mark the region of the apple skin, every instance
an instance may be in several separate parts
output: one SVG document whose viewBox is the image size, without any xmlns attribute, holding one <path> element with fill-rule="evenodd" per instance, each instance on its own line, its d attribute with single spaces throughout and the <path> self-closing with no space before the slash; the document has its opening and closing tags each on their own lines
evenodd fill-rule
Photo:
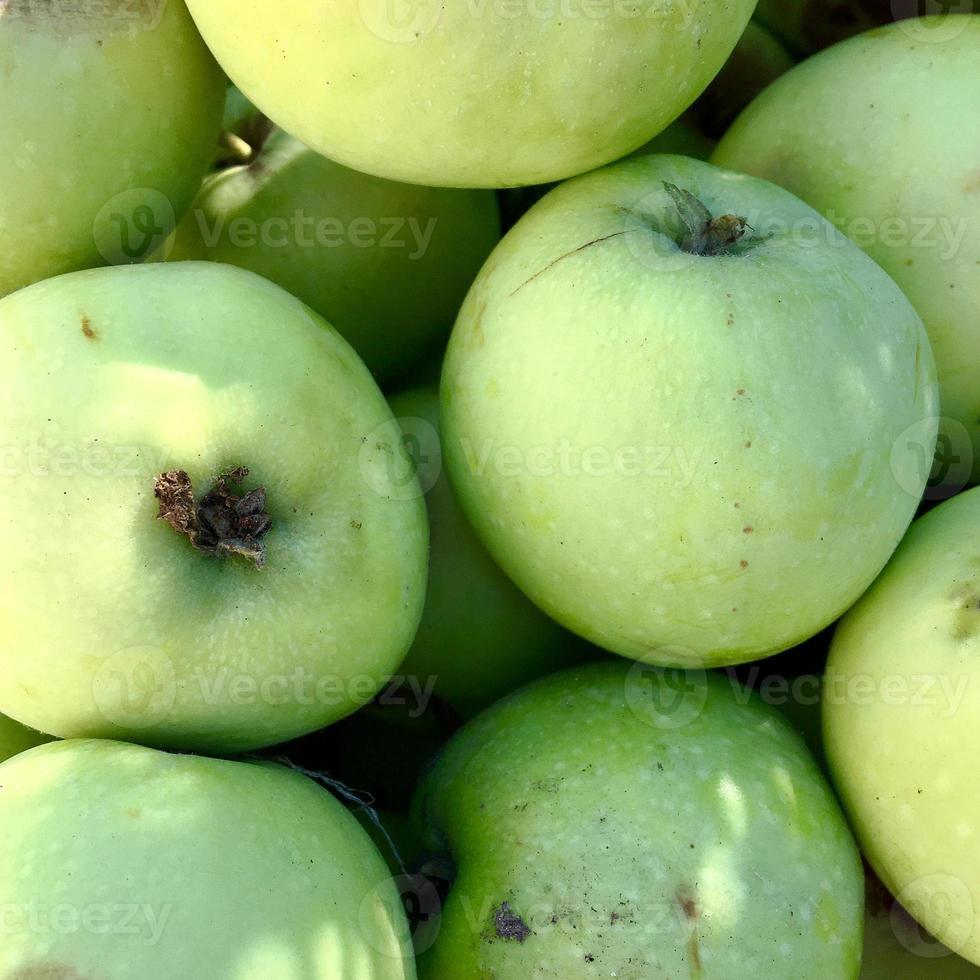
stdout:
<svg viewBox="0 0 980 980">
<path fill-rule="evenodd" d="M 410 481 L 390 482 L 390 463 L 401 433 L 371 375 L 344 340 L 305 305 L 256 275 L 229 266 L 186 262 L 84 271 L 37 284 L 0 301 L 0 486 L 5 518 L 0 527 L 3 573 L 0 588 L 0 709 L 25 724 L 62 737 L 101 737 L 210 752 L 242 751 L 294 738 L 348 714 L 373 696 L 397 667 L 414 636 L 424 600 L 428 530 L 420 492 Z M 266 487 L 271 518 L 266 566 L 258 569 L 245 556 L 202 553 L 158 516 L 154 486 L 160 473 L 186 469 L 199 500 L 218 476 L 240 465 L 251 468 L 244 489 Z"/>
<path fill-rule="evenodd" d="M 457 503 L 445 472 L 440 471 L 426 494 L 431 540 L 428 590 L 420 627 L 399 672 L 423 678 L 437 678 L 433 691 L 464 721 L 520 686 L 581 659 L 585 644 L 542 613 L 505 575 L 483 548 Z M 393 412 L 410 433 L 420 425 L 427 426 L 436 446 L 439 432 L 439 398 L 436 386 L 412 389 L 389 400 Z"/>
<path fill-rule="evenodd" d="M 0 762 L 1 762 L 30 748 L 50 741 L 50 737 L 27 728 L 4 716 L 0 715 Z"/>
<path fill-rule="evenodd" d="M 882 576 L 841 622 L 835 634 L 825 678 L 823 712 L 825 744 L 834 780 L 866 857 L 891 893 L 941 942 L 970 961 L 980 964 L 980 854 L 969 834 L 980 818 L 980 785 L 976 778 L 976 747 L 980 709 L 980 553 L 976 534 L 980 523 L 980 488 L 947 500 L 915 523 Z"/>
<path fill-rule="evenodd" d="M 873 262 L 803 203 L 776 186 L 680 157 L 653 156 L 618 164 L 557 187 L 527 214 L 494 251 L 467 297 L 450 341 L 442 381 L 444 453 L 458 499 L 487 549 L 516 584 L 552 617 L 603 648 L 637 659 L 676 666 L 738 664 L 795 645 L 836 619 L 874 579 L 905 532 L 922 492 L 935 435 L 936 395 L 932 358 L 921 322 L 898 288 Z M 755 229 L 739 254 L 696 256 L 682 250 L 664 180 L 694 192 L 714 214 L 744 215 Z M 923 444 L 911 446 L 913 424 Z"/>
<path fill-rule="evenodd" d="M 497 201 L 491 192 L 419 187 L 363 175 L 324 158 L 282 131 L 273 134 L 251 164 L 226 170 L 207 179 L 197 201 L 178 226 L 169 259 L 206 259 L 244 267 L 279 284 L 328 319 L 348 340 L 380 381 L 387 382 L 406 372 L 444 343 L 470 283 L 501 235 Z M 234 228 L 269 229 L 277 222 L 275 233 L 237 239 Z M 281 231 L 299 213 L 308 225 Z M 316 238 L 315 229 L 330 221 L 330 237 Z M 359 228 L 369 228 L 366 239 Z"/>
<path fill-rule="evenodd" d="M 565 977 L 652 980 L 699 975 L 703 963 L 704 976 L 852 980 L 858 975 L 864 891 L 859 855 L 832 793 L 797 734 L 777 714 L 751 697 L 739 704 L 727 679 L 711 672 L 686 674 L 611 661 L 566 671 L 530 685 L 477 717 L 453 739 L 421 788 L 414 810 L 428 849 L 448 851 L 457 866 L 435 945 L 418 959 L 421 980 Z"/>
<path fill-rule="evenodd" d="M 381 980 L 413 980 L 415 974 L 405 917 L 385 862 L 350 812 L 312 781 L 281 766 L 177 756 L 119 742 L 82 740 L 43 745 L 5 763 L 2 768 L 0 867 L 0 973 L 5 977 L 63 977 L 114 980 L 206 977 L 210 980 L 323 980 L 360 976 Z"/>
<path fill-rule="evenodd" d="M 975 110 L 972 82 L 980 75 L 980 15 L 904 21 L 860 35 L 805 61 L 768 88 L 739 118 L 714 152 L 713 163 L 774 181 L 792 191 L 851 234 L 902 288 L 925 322 L 935 354 L 945 421 L 943 439 L 965 461 L 965 477 L 980 480 L 980 275 L 980 173 L 975 156 L 980 140 L 980 115 Z"/>
<path fill-rule="evenodd" d="M 427 0 L 403 8 L 386 0 L 297 0 L 273 7 L 263 0 L 191 0 L 189 7 L 207 43 L 232 80 L 268 117 L 312 148 L 356 170 L 413 184 L 470 187 L 499 187 L 543 183 L 586 171 L 628 154 L 665 127 L 692 103 L 720 69 L 752 14 L 755 0 L 708 0 L 632 7 L 603 2 L 567 15 L 553 5 L 496 0 L 479 6 Z"/>
<path fill-rule="evenodd" d="M 193 198 L 209 165 L 220 126 L 226 81 L 197 32 L 183 1 L 94 4 L 41 4 L 28 0 L 9 0 L 0 15 L 0 146 L 7 148 L 0 158 L 0 297 L 39 280 L 86 267 L 138 260 L 158 245 Z"/>
</svg>

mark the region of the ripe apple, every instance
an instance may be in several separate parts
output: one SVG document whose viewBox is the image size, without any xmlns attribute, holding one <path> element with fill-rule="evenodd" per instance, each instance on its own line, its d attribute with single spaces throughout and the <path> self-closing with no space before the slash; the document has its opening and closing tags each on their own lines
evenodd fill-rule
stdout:
<svg viewBox="0 0 980 980">
<path fill-rule="evenodd" d="M 43 278 L 95 265 L 138 261 L 158 245 L 174 227 L 176 218 L 189 205 L 210 162 L 221 119 L 225 80 L 198 34 L 182 0 L 99 4 L 39 3 L 34 0 L 5 0 L 0 7 L 0 154 L 0 296 Z"/>
<path fill-rule="evenodd" d="M 273 6 L 261 0 L 190 0 L 188 5 L 207 43 L 236 85 L 273 121 L 314 149 L 356 170 L 414 184 L 471 187 L 499 187 L 555 181 L 620 158 L 659 132 L 691 104 L 721 68 L 750 17 L 755 0 L 634 5 L 609 0 L 538 3 L 527 0 L 492 0 L 479 4 L 447 4 L 437 0 L 336 0 L 297 0 Z"/>
<path fill-rule="evenodd" d="M 444 452 L 458 498 L 491 555 L 529 597 L 560 622 L 604 648 L 635 658 L 675 666 L 744 662 L 800 643 L 840 615 L 873 580 L 904 533 L 922 493 L 935 432 L 936 396 L 932 358 L 921 322 L 899 289 L 872 261 L 802 202 L 776 186 L 680 157 L 654 156 L 624 162 L 562 185 L 535 206 L 494 251 L 467 297 L 450 342 L 442 382 Z"/>
<path fill-rule="evenodd" d="M 414 456 L 426 494 L 431 540 L 428 590 L 420 628 L 399 673 L 434 681 L 433 693 L 466 720 L 521 685 L 581 659 L 583 644 L 536 608 L 504 574 L 483 547 L 459 507 L 441 465 L 438 392 L 435 386 L 412 389 L 391 399 L 391 408 L 406 434 L 407 451 Z"/>
<path fill-rule="evenodd" d="M 980 731 L 980 551 L 976 537 L 980 521 L 980 488 L 950 499 L 916 522 L 881 577 L 841 622 L 834 639 L 824 684 L 823 716 L 827 754 L 839 793 L 866 856 L 887 887 L 921 924 L 953 951 L 980 965 L 980 855 L 972 835 L 980 815 L 980 782 L 976 777 L 976 748 Z"/>
<path fill-rule="evenodd" d="M 206 977 L 212 980 L 332 980 L 367 976 L 375 980 L 412 980 L 415 974 L 405 917 L 387 866 L 365 832 L 339 802 L 309 779 L 280 766 L 172 755 L 119 742 L 80 740 L 44 745 L 3 764 L 0 800 L 0 975 L 11 978 L 96 978 L 103 979 Z"/>
<path fill-rule="evenodd" d="M 396 668 L 414 637 L 425 593 L 427 522 L 414 475 L 391 474 L 401 432 L 366 368 L 338 334 L 298 300 L 252 273 L 219 264 L 186 262 L 77 272 L 35 285 L 0 301 L 0 469 L 2 578 L 0 585 L 0 710 L 33 727 L 64 737 L 111 737 L 161 746 L 227 752 L 273 744 L 319 728 L 370 700 Z"/>
<path fill-rule="evenodd" d="M 48 736 L 31 730 L 4 716 L 0 715 L 0 762 L 30 748 L 50 740 Z"/>
<path fill-rule="evenodd" d="M 860 956 L 863 877 L 857 850 L 831 792 L 802 742 L 782 718 L 750 696 L 740 702 L 726 678 L 709 672 L 685 673 L 611 661 L 573 669 L 532 684 L 482 714 L 455 736 L 421 788 L 414 810 L 429 850 L 446 852 L 456 866 L 436 942 L 418 961 L 423 980 L 549 976 L 648 980 L 695 976 L 832 979 L 856 978 Z"/>
<path fill-rule="evenodd" d="M 717 164 L 775 181 L 813 205 L 867 251 L 897 281 L 925 321 L 936 358 L 945 423 L 941 443 L 945 465 L 961 463 L 962 481 L 980 479 L 980 280 L 980 171 L 976 155 L 980 140 L 980 113 L 976 112 L 973 84 L 980 74 L 980 16 L 955 16 L 904 21 L 851 39 L 805 62 L 773 84 L 745 111 L 719 145 L 712 160 Z"/>
<path fill-rule="evenodd" d="M 281 130 L 270 137 L 251 164 L 222 171 L 207 180 L 197 200 L 179 226 L 169 255 L 170 259 L 206 259 L 233 264 L 265 276 L 294 294 L 330 321 L 352 345 L 380 380 L 389 381 L 443 344 L 470 283 L 500 236 L 500 217 L 492 192 L 419 187 L 363 175 L 324 158 Z"/>
</svg>

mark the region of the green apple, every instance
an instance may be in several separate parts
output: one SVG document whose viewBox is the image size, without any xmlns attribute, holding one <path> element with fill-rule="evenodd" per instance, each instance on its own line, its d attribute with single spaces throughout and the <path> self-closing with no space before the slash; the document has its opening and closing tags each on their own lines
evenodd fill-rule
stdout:
<svg viewBox="0 0 980 980">
<path fill-rule="evenodd" d="M 860 980 L 980 980 L 980 968 L 957 956 L 927 934 L 899 903 L 895 901 L 872 874 L 868 881 L 864 936 L 864 947 Z"/>
<path fill-rule="evenodd" d="M 675 666 L 745 662 L 797 644 L 838 617 L 874 579 L 904 533 L 922 493 L 935 433 L 936 395 L 932 357 L 921 322 L 899 289 L 872 261 L 801 201 L 774 185 L 680 157 L 651 156 L 618 164 L 560 186 L 529 212 L 494 251 L 468 295 L 451 338 L 442 380 L 444 452 L 458 498 L 491 555 L 527 595 L 560 622 L 609 651 Z"/>
<path fill-rule="evenodd" d="M 223 76 L 200 38 L 182 0 L 97 3 L 40 3 L 35 0 L 7 0 L 0 6 L 0 158 L 0 296 L 44 278 L 94 265 L 135 262 L 161 243 L 191 201 L 210 162 L 220 123 L 225 87 Z"/>
<path fill-rule="evenodd" d="M 26 750 L 50 740 L 48 736 L 31 730 L 4 716 L 0 715 L 0 762 L 5 760 Z"/>
<path fill-rule="evenodd" d="M 352 815 L 316 783 L 281 766 L 178 756 L 118 742 L 79 739 L 42 746 L 3 764 L 0 803 L 0 975 L 9 978 L 148 980 L 200 977 L 210 980 L 333 980 L 364 977 L 373 980 L 413 980 L 415 973 L 404 912 L 382 857 Z"/>
<path fill-rule="evenodd" d="M 842 621 L 836 632 L 825 678 L 823 712 L 826 749 L 838 790 L 866 856 L 890 891 L 942 944 L 980 965 L 980 855 L 974 838 L 980 818 L 980 783 L 975 776 L 980 701 L 980 488 L 950 499 L 916 522 L 882 576 Z"/>
<path fill-rule="evenodd" d="M 233 266 L 186 262 L 84 271 L 36 284 L 0 301 L 0 489 L 4 518 L 0 525 L 0 709 L 25 724 L 62 737 L 104 737 L 168 747 L 237 752 L 277 742 L 320 728 L 370 700 L 397 667 L 415 634 L 424 598 L 428 528 L 418 487 L 391 465 L 401 434 L 378 388 L 350 346 L 316 314 L 275 285 Z"/>
<path fill-rule="evenodd" d="M 448 853 L 457 869 L 443 911 L 438 940 L 418 961 L 423 980 L 511 979 L 552 976 L 646 980 L 689 977 L 855 980 L 860 959 L 863 877 L 858 854 L 832 793 L 801 741 L 784 720 L 752 697 L 737 698 L 727 678 L 711 673 L 674 671 L 610 661 L 565 672 L 532 684 L 482 714 L 455 736 L 422 788 L 414 810 L 429 849 Z"/>
<path fill-rule="evenodd" d="M 299 297 L 339 329 L 380 380 L 389 381 L 443 344 L 467 289 L 501 234 L 497 200 L 491 192 L 419 187 L 364 175 L 332 162 L 281 131 L 271 137 L 250 165 L 226 170 L 207 179 L 199 197 L 178 228 L 169 257 L 173 259 L 206 259 L 233 264 L 263 275 Z"/>
<path fill-rule="evenodd" d="M 414 184 L 471 187 L 498 187 L 549 182 L 589 170 L 625 155 L 660 131 L 690 105 L 721 68 L 749 19 L 756 0 L 693 0 L 687 3 L 653 0 L 638 5 L 609 0 L 501 0 L 451 4 L 436 0 L 298 0 L 272 6 L 263 0 L 189 0 L 189 8 L 212 51 L 236 85 L 273 121 L 314 149 L 356 170 Z"/>
<path fill-rule="evenodd" d="M 431 692 L 449 705 L 460 718 L 467 719 L 516 688 L 581 658 L 583 644 L 536 608 L 504 574 L 482 546 L 459 507 L 441 465 L 438 391 L 434 386 L 407 391 L 389 401 L 406 434 L 406 452 L 414 455 L 426 494 L 431 540 L 428 592 L 418 633 L 399 672 L 435 682 Z"/>
<path fill-rule="evenodd" d="M 805 62 L 773 84 L 743 114 L 718 146 L 713 160 L 720 165 L 772 180 L 791 190 L 828 217 L 873 257 L 898 283 L 923 318 L 935 352 L 944 415 L 943 452 L 947 464 L 960 462 L 961 480 L 980 479 L 980 279 L 980 167 L 975 156 L 980 142 L 980 113 L 976 113 L 973 84 L 980 73 L 980 16 L 954 16 L 905 21 L 858 36 Z"/>
</svg>

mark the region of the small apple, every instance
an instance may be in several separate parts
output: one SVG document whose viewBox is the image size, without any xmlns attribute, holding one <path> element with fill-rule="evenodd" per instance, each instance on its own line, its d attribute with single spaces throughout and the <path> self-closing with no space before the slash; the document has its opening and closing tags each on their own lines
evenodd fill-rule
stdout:
<svg viewBox="0 0 980 980">
<path fill-rule="evenodd" d="M 371 699 L 397 667 L 415 634 L 424 599 L 427 544 L 426 517 L 415 477 L 394 472 L 401 431 L 366 368 L 342 337 L 302 303 L 255 274 L 218 264 L 185 262 L 84 271 L 36 284 L 0 301 L 0 487 L 4 518 L 0 523 L 0 709 L 18 721 L 62 737 L 102 737 L 214 752 L 243 751 L 290 739 L 341 718 Z"/>
<path fill-rule="evenodd" d="M 468 295 L 451 338 L 442 380 L 443 449 L 457 497 L 490 554 L 525 593 L 556 620 L 609 651 L 673 666 L 737 664 L 790 647 L 821 630 L 853 603 L 879 572 L 907 528 L 922 492 L 935 435 L 936 391 L 931 353 L 921 322 L 899 289 L 871 260 L 801 201 L 774 185 L 680 157 L 651 156 L 621 163 L 559 186 L 530 211 L 494 251 Z"/>
<path fill-rule="evenodd" d="M 824 685 L 823 714 L 826 749 L 834 779 L 864 853 L 888 889 L 931 934 L 964 958 L 980 965 L 980 855 L 972 833 L 980 818 L 980 782 L 977 778 L 976 751 L 980 737 L 980 487 L 945 502 L 915 523 L 882 576 L 840 623 L 833 642 Z"/>
<path fill-rule="evenodd" d="M 0 296 L 44 278 L 94 265 L 136 262 L 161 243 L 192 199 L 210 162 L 219 127 L 225 88 L 223 76 L 200 38 L 182 0 L 98 3 L 40 3 L 35 0 L 6 0 L 0 4 L 0 240 Z"/>
<path fill-rule="evenodd" d="M 4 716 L 0 715 L 0 762 L 5 760 L 27 749 L 51 740 L 48 736 L 31 730 Z"/>
<path fill-rule="evenodd" d="M 234 83 L 272 120 L 312 148 L 355 170 L 413 184 L 467 187 L 501 187 L 549 182 L 589 170 L 631 152 L 664 128 L 694 101 L 721 68 L 749 19 L 756 0 L 634 5 L 607 0 L 556 2 L 493 0 L 479 4 L 449 4 L 436 0 L 402 3 L 385 0 L 297 0 L 272 6 L 263 0 L 189 0 L 189 7 L 207 43 Z"/>
<path fill-rule="evenodd" d="M 420 187 L 367 176 L 328 160 L 280 130 L 269 138 L 249 165 L 227 169 L 209 178 L 192 208 L 181 221 L 169 251 L 169 259 L 205 259 L 233 264 L 265 276 L 306 302 L 339 330 L 381 381 L 388 382 L 443 345 L 467 289 L 500 236 L 499 210 L 492 192 Z"/>
<path fill-rule="evenodd" d="M 959 466 L 963 482 L 980 479 L 980 191 L 980 118 L 973 93 L 980 70 L 980 16 L 955 15 L 904 21 L 860 35 L 810 59 L 775 82 L 739 118 L 717 148 L 712 162 L 774 181 L 792 191 L 833 221 L 895 279 L 923 318 L 935 353 L 944 419 L 941 466 Z"/>
<path fill-rule="evenodd" d="M 420 790 L 414 811 L 428 849 L 446 854 L 455 867 L 435 944 L 418 959 L 421 980 L 466 980 L 555 976 L 641 980 L 693 977 L 823 980 L 854 980 L 859 968 L 864 890 L 859 855 L 832 793 L 798 736 L 782 718 L 749 695 L 739 700 L 726 678 L 709 672 L 686 673 L 609 661 L 567 671 L 530 685 L 481 714 L 453 739 Z"/>
<path fill-rule="evenodd" d="M 439 436 L 439 395 L 435 386 L 410 390 L 390 399 L 390 406 L 416 450 L 428 512 L 431 540 L 428 591 L 419 630 L 399 673 L 433 681 L 432 693 L 465 720 L 518 687 L 581 659 L 584 644 L 542 613 L 503 573 L 480 543 L 456 501 L 446 475 L 442 472 Z"/>
<path fill-rule="evenodd" d="M 337 800 L 310 780 L 281 766 L 179 756 L 118 742 L 81 740 L 45 744 L 3 764 L 0 797 L 0 973 L 3 977 L 120 980 L 199 977 L 211 980 L 333 980 L 362 977 L 378 980 L 414 980 L 407 924 L 390 872 L 366 833 Z"/>
</svg>

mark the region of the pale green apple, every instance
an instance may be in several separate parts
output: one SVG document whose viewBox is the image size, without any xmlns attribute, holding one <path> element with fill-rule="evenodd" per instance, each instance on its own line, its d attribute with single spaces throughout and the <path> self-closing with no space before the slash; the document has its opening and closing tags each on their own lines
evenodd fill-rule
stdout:
<svg viewBox="0 0 980 980">
<path fill-rule="evenodd" d="M 955 482 L 971 478 L 980 479 L 980 242 L 980 113 L 976 112 L 975 83 L 980 74 L 980 16 L 960 15 L 905 21 L 855 37 L 808 60 L 774 83 L 745 111 L 715 150 L 714 163 L 781 183 L 824 214 L 870 254 L 899 284 L 924 320 L 935 353 L 944 417 L 943 456 Z"/>
<path fill-rule="evenodd" d="M 169 250 L 169 259 L 206 259 L 234 264 L 265 276 L 294 294 L 330 321 L 352 345 L 379 379 L 388 382 L 443 345 L 470 283 L 500 236 L 499 210 L 491 192 L 420 187 L 367 176 L 332 162 L 281 131 L 274 134 L 249 165 L 225 170 L 207 180 L 198 199 L 182 221 Z"/>
<path fill-rule="evenodd" d="M 309 779 L 280 766 L 179 756 L 118 742 L 81 740 L 49 744 L 18 756 L 0 768 L 0 976 L 57 980 L 173 980 L 180 977 L 230 980 L 414 980 L 407 924 L 390 872 L 371 840 L 339 802 Z"/>
<path fill-rule="evenodd" d="M 532 684 L 482 714 L 455 737 L 423 785 L 414 810 L 429 849 L 446 853 L 456 866 L 436 942 L 418 961 L 424 980 L 518 980 L 550 976 L 644 980 L 690 977 L 854 980 L 858 973 L 864 888 L 858 853 L 833 795 L 799 737 L 779 715 L 750 696 L 738 698 L 727 679 L 713 673 L 672 671 L 612 661 L 574 669 Z"/>
<path fill-rule="evenodd" d="M 440 0 L 298 0 L 272 5 L 262 0 L 189 0 L 190 9 L 209 46 L 235 84 L 276 123 L 314 149 L 356 170 L 410 183 L 470 187 L 498 187 L 549 182 L 589 170 L 625 155 L 660 131 L 692 103 L 720 69 L 750 18 L 755 0 L 646 0 L 638 5 L 602 0 L 488 0 L 484 3 L 444 3 Z"/>
<path fill-rule="evenodd" d="M 0 4 L 0 266 L 0 296 L 39 280 L 69 271 L 108 263 L 135 262 L 157 247 L 192 200 L 211 159 L 220 124 L 225 87 L 223 76 L 200 38 L 182 0 L 97 3 L 39 3 L 34 0 L 7 0 Z"/>
<path fill-rule="evenodd" d="M 425 491 L 431 536 L 428 592 L 419 630 L 399 673 L 433 682 L 432 692 L 465 720 L 521 685 L 581 659 L 584 645 L 545 615 L 507 578 L 482 546 L 459 507 L 441 465 L 438 391 L 434 386 L 409 390 L 390 400 L 391 407 L 406 433 L 406 452 L 414 454 Z"/>
<path fill-rule="evenodd" d="M 0 762 L 51 739 L 47 736 L 27 728 L 10 719 L 0 715 Z"/>
<path fill-rule="evenodd" d="M 834 639 L 824 684 L 823 715 L 826 750 L 834 779 L 863 851 L 889 890 L 927 930 L 957 953 L 980 965 L 980 854 L 975 841 L 980 828 L 980 795 L 976 754 L 980 725 L 980 488 L 949 500 L 916 522 L 881 577 L 841 622 Z"/>
<path fill-rule="evenodd" d="M 895 901 L 872 875 L 868 882 L 868 897 L 865 916 L 864 947 L 860 980 L 980 980 L 980 968 L 957 956 L 927 934 L 899 903 Z"/>
<path fill-rule="evenodd" d="M 317 315 L 271 282 L 231 266 L 189 262 L 82 271 L 34 285 L 0 301 L 0 489 L 4 518 L 0 525 L 0 710 L 33 727 L 64 737 L 109 737 L 180 749 L 243 750 L 286 740 L 341 718 L 372 697 L 397 667 L 415 634 L 424 598 L 428 540 L 424 507 L 413 477 L 391 478 L 400 432 L 370 374 L 347 343 Z"/>
<path fill-rule="evenodd" d="M 744 662 L 797 644 L 837 618 L 873 580 L 900 540 L 921 496 L 935 435 L 936 395 L 932 357 L 921 322 L 896 285 L 865 255 L 806 205 L 777 186 L 680 157 L 652 156 L 621 163 L 562 185 L 531 210 L 494 251 L 467 297 L 450 342 L 442 380 L 444 452 L 459 501 L 491 554 L 522 590 L 555 619 L 604 648 L 639 659 L 677 666 Z"/>
</svg>

